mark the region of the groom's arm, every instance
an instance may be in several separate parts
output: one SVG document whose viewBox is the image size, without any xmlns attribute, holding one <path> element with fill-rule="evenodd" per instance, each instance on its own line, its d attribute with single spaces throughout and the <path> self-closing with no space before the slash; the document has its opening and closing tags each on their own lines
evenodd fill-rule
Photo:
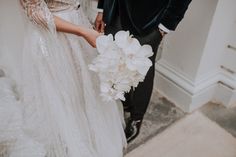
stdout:
<svg viewBox="0 0 236 157">
<path fill-rule="evenodd" d="M 175 30 L 180 21 L 183 19 L 185 13 L 188 8 L 189 5 L 192 0 L 170 0 L 170 1 L 165 11 L 160 23 L 159 28 L 164 31 L 167 30 L 165 31 L 171 30 Z"/>
<path fill-rule="evenodd" d="M 103 9 L 104 1 L 105 0 L 98 0 L 98 4 L 97 8 L 99 9 Z"/>
</svg>

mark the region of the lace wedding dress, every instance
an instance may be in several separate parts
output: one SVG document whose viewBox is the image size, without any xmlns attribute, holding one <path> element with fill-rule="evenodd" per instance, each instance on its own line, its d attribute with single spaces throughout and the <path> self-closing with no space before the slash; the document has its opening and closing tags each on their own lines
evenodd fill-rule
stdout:
<svg viewBox="0 0 236 157">
<path fill-rule="evenodd" d="M 113 102 L 103 102 L 99 94 L 99 83 L 96 75 L 88 70 L 88 65 L 96 55 L 96 50 L 92 48 L 83 38 L 73 35 L 62 33 L 57 33 L 53 20 L 53 14 L 75 24 L 91 27 L 81 8 L 78 8 L 79 2 L 76 0 L 22 0 L 17 6 L 20 12 L 12 12 L 23 19 L 15 18 L 14 25 L 8 26 L 17 29 L 21 27 L 22 31 L 16 31 L 17 34 L 0 38 L 1 46 L 0 57 L 6 55 L 13 54 L 8 59 L 0 60 L 0 66 L 5 72 L 5 77 L 0 76 L 0 156 L 3 157 L 107 157 L 122 157 L 126 142 L 123 130 L 123 119 L 117 103 Z M 3 22 L 0 26 L 0 33 L 4 33 L 8 29 Z M 18 42 L 12 42 L 18 38 L 20 33 L 22 36 Z M 23 23 L 22 28 L 17 21 Z M 25 14 L 20 16 L 22 9 Z M 13 46 L 16 52 L 12 54 Z M 6 18 L 12 18 L 9 14 Z M 0 4 L 4 7 L 4 2 Z"/>
</svg>

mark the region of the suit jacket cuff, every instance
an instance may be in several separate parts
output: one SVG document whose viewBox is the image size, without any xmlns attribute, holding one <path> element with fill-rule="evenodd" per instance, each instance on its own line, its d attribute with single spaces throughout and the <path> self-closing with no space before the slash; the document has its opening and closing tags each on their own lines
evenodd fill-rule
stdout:
<svg viewBox="0 0 236 157">
<path fill-rule="evenodd" d="M 104 0 L 103 2 L 103 0 L 99 0 L 98 3 L 97 8 L 99 9 L 103 9 Z"/>
<path fill-rule="evenodd" d="M 171 30 L 166 27 L 161 23 L 158 25 L 158 28 L 165 32 L 165 33 L 169 33 Z"/>
<path fill-rule="evenodd" d="M 103 13 L 103 9 L 97 8 L 97 12 Z"/>
</svg>

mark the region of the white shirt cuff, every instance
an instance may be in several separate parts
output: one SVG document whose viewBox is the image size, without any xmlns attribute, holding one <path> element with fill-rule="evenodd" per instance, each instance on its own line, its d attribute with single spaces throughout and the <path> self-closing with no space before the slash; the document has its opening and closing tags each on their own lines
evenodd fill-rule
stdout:
<svg viewBox="0 0 236 157">
<path fill-rule="evenodd" d="M 99 12 L 103 13 L 103 9 L 101 9 L 97 8 L 97 12 Z"/>
<path fill-rule="evenodd" d="M 164 26 L 164 25 L 160 23 L 158 26 L 159 28 L 160 29 L 165 32 L 168 33 L 170 32 L 170 30 Z"/>
</svg>

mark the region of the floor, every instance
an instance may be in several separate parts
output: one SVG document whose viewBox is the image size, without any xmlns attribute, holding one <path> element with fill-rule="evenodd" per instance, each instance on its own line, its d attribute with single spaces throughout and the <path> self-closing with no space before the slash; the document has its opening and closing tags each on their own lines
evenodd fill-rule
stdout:
<svg viewBox="0 0 236 157">
<path fill-rule="evenodd" d="M 125 153 L 127 153 L 131 151 L 140 145 L 144 144 L 146 142 L 152 138 L 166 129 L 166 128 L 185 116 L 184 112 L 178 108 L 173 104 L 166 100 L 166 99 L 158 96 L 160 95 L 157 92 L 153 92 L 152 98 L 147 112 L 144 119 L 140 133 L 140 135 L 136 138 L 134 142 L 130 143 L 128 148 Z"/>
<path fill-rule="evenodd" d="M 163 132 L 153 138 L 145 144 L 139 147 L 133 151 L 129 153 L 126 157 L 185 157 L 236 157 L 236 139 L 229 133 L 222 128 L 216 123 L 212 121 L 200 112 L 196 112 L 189 115 L 182 119 L 178 122 L 171 126 Z"/>
<path fill-rule="evenodd" d="M 221 105 L 212 103 L 209 103 L 201 108 L 200 111 L 206 116 L 213 121 L 214 121 L 220 126 L 230 133 L 231 134 L 236 138 L 236 107 L 231 108 L 227 108 Z"/>
<path fill-rule="evenodd" d="M 159 94 L 154 92 L 151 103 L 147 112 L 141 132 L 140 136 L 132 143 L 130 144 L 126 153 L 126 157 L 181 157 L 200 157 L 236 157 L 236 107 L 232 108 L 225 108 L 224 106 L 212 103 L 208 103 L 198 110 L 193 113 L 189 114 L 184 113 L 173 104 L 164 98 L 157 95 Z"/>
</svg>

